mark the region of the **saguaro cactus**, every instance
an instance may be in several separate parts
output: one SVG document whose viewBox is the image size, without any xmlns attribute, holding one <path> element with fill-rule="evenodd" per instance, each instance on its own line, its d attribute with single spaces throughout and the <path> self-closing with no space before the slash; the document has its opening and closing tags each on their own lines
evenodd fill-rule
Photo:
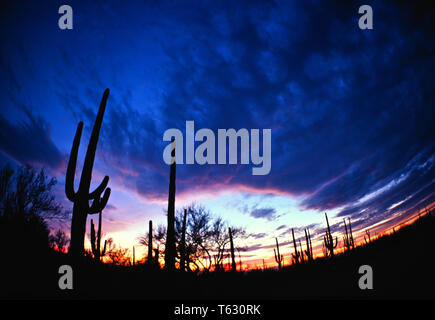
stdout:
<svg viewBox="0 0 435 320">
<path fill-rule="evenodd" d="M 70 155 L 66 174 L 65 191 L 67 198 L 74 203 L 71 230 L 70 253 L 74 256 L 78 257 L 83 255 L 84 251 L 84 241 L 86 229 L 86 220 L 88 214 L 94 214 L 98 213 L 104 209 L 110 196 L 110 188 L 106 188 L 110 177 L 105 176 L 102 182 L 94 191 L 90 192 L 90 187 L 94 162 L 98 140 L 107 101 L 109 94 L 109 89 L 105 89 L 92 131 L 86 154 L 83 168 L 79 185 L 77 192 L 74 191 L 74 180 L 79 146 L 83 128 L 83 122 L 79 122 L 74 139 Z M 88 204 L 92 199 L 92 205 Z M 101 196 L 104 192 L 103 198 Z"/>
<path fill-rule="evenodd" d="M 228 228 L 229 232 L 230 243 L 231 259 L 231 270 L 235 272 L 236 270 L 237 272 L 237 266 L 235 257 L 234 248 L 233 240 L 231 228 Z"/>
<path fill-rule="evenodd" d="M 349 251 L 352 249 L 354 249 L 354 243 L 351 226 L 350 217 L 348 221 L 349 223 L 349 233 L 348 230 L 345 219 L 343 219 L 345 230 L 345 234 L 343 238 L 345 251 L 346 250 Z"/>
<path fill-rule="evenodd" d="M 167 231 L 165 251 L 165 269 L 170 271 L 175 269 L 175 257 L 176 253 L 175 234 L 175 197 L 176 187 L 175 182 L 176 176 L 175 145 L 175 139 L 172 139 L 172 150 L 171 154 L 172 160 L 170 170 L 169 197 L 168 195 Z"/>
<path fill-rule="evenodd" d="M 307 250 L 305 250 L 305 253 L 307 257 L 308 261 L 309 262 L 313 261 L 313 256 L 312 245 L 310 233 L 308 228 L 304 230 L 305 232 L 306 244 Z"/>
<path fill-rule="evenodd" d="M 279 245 L 277 238 L 276 239 L 276 250 L 274 247 L 274 252 L 275 260 L 278 264 L 279 271 L 280 270 L 281 270 L 283 260 L 283 256 L 281 254 L 280 256 Z"/>
<path fill-rule="evenodd" d="M 148 241 L 148 251 L 147 262 L 152 263 L 153 259 L 153 243 L 152 245 L 153 237 L 153 231 L 152 220 L 149 220 L 149 224 Z"/>
<path fill-rule="evenodd" d="M 329 224 L 328 218 L 326 212 L 325 214 L 327 225 L 326 235 L 324 237 L 324 245 L 326 256 L 334 257 L 334 248 L 336 248 L 338 243 L 338 240 L 336 236 L 335 242 L 335 246 L 334 244 L 334 240 L 332 236 Z"/>
<path fill-rule="evenodd" d="M 371 238 L 370 231 L 368 228 L 365 232 L 367 236 L 368 237 L 364 236 L 365 243 L 368 244 L 371 242 Z M 393 233 L 395 233 L 395 229 L 393 227 Z"/>
<path fill-rule="evenodd" d="M 100 248 L 101 240 L 102 219 L 102 213 L 100 210 L 99 215 L 99 219 L 98 232 L 96 236 L 95 232 L 95 228 L 92 218 L 91 221 L 91 249 L 95 260 L 100 261 L 101 261 L 101 257 L 105 256 L 107 241 L 104 242 L 104 246 L 102 252 Z"/>
<path fill-rule="evenodd" d="M 293 263 L 295 264 L 299 264 L 299 262 L 303 262 L 301 260 L 301 254 L 298 250 L 297 245 L 294 234 L 294 230 L 292 227 L 292 234 L 294 249 L 294 254 L 292 254 L 293 259 Z"/>
<path fill-rule="evenodd" d="M 180 269 L 183 271 L 187 270 L 186 269 L 186 236 L 187 216 L 187 209 L 184 209 L 183 221 L 182 226 L 181 238 L 180 245 Z"/>
</svg>

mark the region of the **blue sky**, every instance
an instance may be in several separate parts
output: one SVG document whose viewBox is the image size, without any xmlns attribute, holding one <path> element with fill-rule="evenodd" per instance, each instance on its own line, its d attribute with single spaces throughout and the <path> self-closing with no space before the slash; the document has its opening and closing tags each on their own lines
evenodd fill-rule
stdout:
<svg viewBox="0 0 435 320">
<path fill-rule="evenodd" d="M 201 2 L 179 1 L 13 1 L 4 3 L 1 11 L 0 94 L 0 162 L 41 166 L 58 179 L 57 199 L 72 209 L 63 192 L 65 169 L 77 123 L 84 120 L 85 132 L 80 148 L 82 160 L 99 102 L 105 87 L 111 90 L 100 138 L 93 177 L 96 184 L 108 173 L 112 195 L 104 215 L 105 232 L 126 247 L 131 247 L 150 219 L 163 223 L 168 191 L 169 168 L 163 161 L 163 132 L 170 128 L 184 129 L 186 120 L 195 120 L 195 128 L 249 128 L 272 128 L 272 170 L 268 176 L 252 176 L 250 165 L 184 165 L 177 168 L 177 207 L 195 200 L 232 223 L 245 226 L 252 235 L 245 244 L 252 249 L 246 256 L 270 258 L 274 237 L 286 244 L 290 239 L 289 228 L 310 227 L 318 237 L 324 230 L 324 211 L 328 212 L 338 231 L 343 217 L 351 217 L 356 231 L 377 226 L 379 233 L 434 202 L 434 68 L 433 9 L 409 4 L 380 1 L 359 2 L 311 1 L 205 1 Z M 57 8 L 67 3 L 73 8 L 74 30 L 59 30 Z M 370 3 L 374 13 L 374 30 L 358 29 L 358 7 Z"/>
</svg>

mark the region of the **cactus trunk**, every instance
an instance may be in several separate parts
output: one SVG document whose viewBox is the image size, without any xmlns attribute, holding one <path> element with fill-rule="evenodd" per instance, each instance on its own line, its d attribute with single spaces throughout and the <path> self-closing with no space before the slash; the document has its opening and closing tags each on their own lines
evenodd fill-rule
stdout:
<svg viewBox="0 0 435 320">
<path fill-rule="evenodd" d="M 282 265 L 283 257 L 284 256 L 280 255 L 279 244 L 277 238 L 276 239 L 276 251 L 274 248 L 274 252 L 275 260 L 278 264 L 278 269 L 281 270 Z"/>
<path fill-rule="evenodd" d="M 187 214 L 187 209 L 184 209 L 184 214 L 183 219 L 182 230 L 180 246 L 180 269 L 183 271 L 187 270 L 186 269 L 186 247 L 185 242 L 186 234 Z"/>
<path fill-rule="evenodd" d="M 354 249 L 354 242 L 352 233 L 351 224 L 350 218 L 348 219 L 349 225 L 348 223 L 349 228 L 349 232 L 348 230 L 345 219 L 343 219 L 345 230 L 345 235 L 343 238 L 344 242 L 344 246 L 345 250 L 349 251 L 352 249 Z"/>
<path fill-rule="evenodd" d="M 292 230 L 292 236 L 294 248 L 294 254 L 292 254 L 294 264 L 299 264 L 297 263 L 302 262 L 301 258 L 301 254 L 298 250 L 297 248 L 297 244 L 295 239 L 293 227 Z"/>
<path fill-rule="evenodd" d="M 101 261 L 101 256 L 102 258 L 105 254 L 106 248 L 106 240 L 105 242 L 103 250 L 101 252 L 101 239 L 102 219 L 102 211 L 100 211 L 99 216 L 99 222 L 97 234 L 96 235 L 95 228 L 92 218 L 91 221 L 91 249 L 95 260 L 100 261 Z"/>
<path fill-rule="evenodd" d="M 172 161 L 170 169 L 170 177 L 169 190 L 168 203 L 167 226 L 167 233 L 165 251 L 165 269 L 170 271 L 175 269 L 175 257 L 176 253 L 175 236 L 175 196 L 176 188 L 175 181 L 176 177 L 175 144 L 175 138 L 172 141 L 172 151 L 171 155 L 172 157 Z"/>
<path fill-rule="evenodd" d="M 305 233 L 306 243 L 307 250 L 305 251 L 306 257 L 307 255 L 308 262 L 314 261 L 313 260 L 313 254 L 312 247 L 311 238 L 310 234 L 309 229 L 305 229 Z"/>
<path fill-rule="evenodd" d="M 152 243 L 153 239 L 152 220 L 150 220 L 149 223 L 148 241 L 148 255 L 147 260 L 150 264 L 152 261 L 153 249 L 153 245 Z"/>
<path fill-rule="evenodd" d="M 235 256 L 234 250 L 234 246 L 233 241 L 231 228 L 229 228 L 230 245 L 231 257 L 232 264 L 231 265 L 231 270 L 235 272 L 236 270 L 237 272 L 237 266 Z"/>
</svg>

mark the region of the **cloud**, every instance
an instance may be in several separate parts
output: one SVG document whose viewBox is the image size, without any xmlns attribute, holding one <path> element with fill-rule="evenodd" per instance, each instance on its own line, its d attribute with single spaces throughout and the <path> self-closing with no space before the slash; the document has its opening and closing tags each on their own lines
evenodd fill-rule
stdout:
<svg viewBox="0 0 435 320">
<path fill-rule="evenodd" d="M 250 216 L 251 216 L 255 218 L 264 218 L 268 220 L 272 220 L 274 219 L 276 214 L 276 210 L 273 208 L 255 208 L 250 212 Z"/>
<path fill-rule="evenodd" d="M 250 236 L 248 237 L 251 237 L 255 239 L 259 239 L 264 238 L 268 235 L 265 233 L 252 233 L 248 235 Z"/>
<path fill-rule="evenodd" d="M 30 164 L 43 166 L 47 166 L 52 169 L 56 170 L 63 167 L 65 159 L 51 139 L 50 128 L 43 119 L 34 117 L 28 110 L 25 110 L 27 120 L 17 124 L 10 123 L 7 119 L 0 115 L 0 126 L 2 129 L 0 132 L 0 150 L 15 160 L 22 164 Z"/>
</svg>

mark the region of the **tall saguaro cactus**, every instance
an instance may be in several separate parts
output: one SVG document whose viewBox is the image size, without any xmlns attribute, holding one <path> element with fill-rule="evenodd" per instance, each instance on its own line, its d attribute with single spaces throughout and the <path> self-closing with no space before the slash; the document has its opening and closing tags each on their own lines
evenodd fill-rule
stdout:
<svg viewBox="0 0 435 320">
<path fill-rule="evenodd" d="M 305 229 L 305 234 L 306 244 L 307 250 L 305 250 L 305 254 L 306 254 L 308 258 L 308 262 L 314 261 L 313 260 L 313 252 L 312 247 L 311 236 L 309 230 L 310 229 Z"/>
<path fill-rule="evenodd" d="M 324 237 L 324 246 L 326 255 L 333 257 L 334 255 L 334 250 L 337 246 L 338 242 L 337 236 L 335 240 L 335 246 L 334 243 L 334 239 L 333 239 L 329 224 L 328 218 L 326 212 L 325 214 L 327 225 L 326 235 Z"/>
<path fill-rule="evenodd" d="M 108 201 L 110 194 L 110 188 L 106 188 L 110 177 L 105 176 L 102 182 L 94 191 L 90 192 L 90 187 L 94 162 L 99 135 L 110 89 L 106 89 L 103 95 L 91 135 L 86 154 L 78 190 L 75 193 L 74 186 L 74 182 L 77 160 L 79 146 L 83 129 L 83 122 L 79 122 L 74 139 L 70 155 L 66 174 L 65 191 L 67 198 L 74 203 L 71 227 L 71 233 L 70 252 L 73 256 L 78 257 L 82 256 L 84 252 L 84 241 L 86 229 L 86 220 L 88 214 L 94 214 L 98 213 L 104 209 Z M 92 205 L 88 204 L 92 200 Z"/>
<path fill-rule="evenodd" d="M 152 245 L 153 237 L 153 231 L 152 220 L 150 220 L 149 223 L 148 241 L 148 253 L 147 262 L 152 263 L 153 259 L 153 243 Z"/>
<path fill-rule="evenodd" d="M 297 263 L 302 262 L 301 256 L 301 252 L 298 251 L 297 245 L 294 234 L 294 230 L 292 227 L 292 234 L 294 249 L 294 254 L 292 254 L 294 264 L 299 264 Z"/>
<path fill-rule="evenodd" d="M 176 175 L 176 171 L 175 150 L 176 146 L 175 139 L 172 139 L 172 149 L 171 156 L 172 160 L 170 168 L 170 173 L 169 192 L 168 201 L 167 224 L 167 233 L 165 251 L 165 269 L 169 271 L 174 270 L 175 268 L 176 245 L 175 242 L 175 197 L 176 187 L 175 183 Z"/>
<path fill-rule="evenodd" d="M 277 238 L 276 239 L 276 250 L 274 247 L 274 252 L 275 260 L 278 264 L 278 269 L 281 270 L 283 260 L 283 256 L 281 254 L 280 256 L 279 244 Z"/>
<path fill-rule="evenodd" d="M 231 227 L 230 229 L 229 227 L 229 231 L 230 245 L 231 257 L 232 265 L 231 270 L 235 272 L 236 270 L 237 272 L 237 266 L 235 257 L 234 248 L 232 233 Z"/>
</svg>

